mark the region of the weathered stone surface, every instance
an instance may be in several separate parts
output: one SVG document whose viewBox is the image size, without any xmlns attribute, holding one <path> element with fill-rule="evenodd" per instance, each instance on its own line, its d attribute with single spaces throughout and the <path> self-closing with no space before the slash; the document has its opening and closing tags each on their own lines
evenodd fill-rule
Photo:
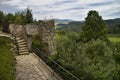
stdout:
<svg viewBox="0 0 120 80">
<path fill-rule="evenodd" d="M 51 74 L 51 72 L 49 72 L 46 68 L 39 60 L 40 59 L 38 59 L 31 53 L 28 55 L 20 55 L 16 56 L 16 80 L 61 80 L 56 78 L 55 79 L 54 75 Z"/>
<path fill-rule="evenodd" d="M 47 21 L 40 21 L 39 25 L 28 25 L 30 24 L 24 25 L 20 25 L 10 24 L 9 27 L 10 33 L 14 34 L 16 37 L 19 37 L 25 40 L 27 44 L 29 51 L 31 51 L 32 40 L 31 36 L 36 35 L 38 34 L 39 36 L 40 41 L 42 42 L 42 45 L 44 45 L 45 42 L 45 46 L 42 46 L 43 47 L 43 51 L 44 49 L 46 53 L 47 51 L 47 54 L 56 54 L 56 48 L 55 33 L 55 29 L 54 20 L 49 20 Z"/>
<path fill-rule="evenodd" d="M 26 29 L 23 25 L 19 25 L 11 24 L 9 26 L 10 33 L 14 34 L 16 37 L 21 37 L 19 38 L 27 39 Z"/>
<path fill-rule="evenodd" d="M 23 26 L 27 29 L 26 30 L 27 35 L 35 35 L 39 34 L 39 25 L 32 25 L 28 24 Z"/>
<path fill-rule="evenodd" d="M 34 56 L 31 54 L 27 55 L 24 55 L 16 56 L 16 63 L 17 61 L 16 68 L 16 80 L 40 80 L 39 78 L 41 78 L 43 75 L 44 79 L 40 79 L 42 80 L 47 80 L 41 71 L 41 69 L 40 71 L 37 67 L 38 61 L 35 57 L 34 59 Z"/>
<path fill-rule="evenodd" d="M 44 45 L 44 43 L 48 46 L 44 46 L 44 50 L 47 50 L 44 52 L 47 52 L 49 54 L 56 54 L 57 52 L 56 51 L 56 47 L 55 34 L 55 27 L 54 23 L 55 25 L 54 20 L 49 20 L 47 21 L 41 21 L 40 23 L 41 29 L 40 27 L 40 32 L 39 36 L 40 34 L 40 39 L 43 43 Z"/>
</svg>

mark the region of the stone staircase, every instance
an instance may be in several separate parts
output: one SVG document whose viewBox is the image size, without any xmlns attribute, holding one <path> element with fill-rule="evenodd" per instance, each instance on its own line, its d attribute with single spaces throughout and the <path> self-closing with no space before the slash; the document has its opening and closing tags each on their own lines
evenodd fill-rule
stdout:
<svg viewBox="0 0 120 80">
<path fill-rule="evenodd" d="M 19 53 L 20 55 L 24 55 L 29 54 L 29 53 L 26 41 L 23 39 L 19 37 L 16 38 L 16 39 L 18 47 Z"/>
<path fill-rule="evenodd" d="M 14 35 L 6 33 L 4 33 L 0 31 L 0 36 L 8 37 L 14 41 L 15 46 L 13 46 L 13 52 L 14 52 L 21 55 L 23 54 L 24 55 L 29 54 L 28 45 L 27 47 L 27 42 L 23 39 L 20 37 L 15 37 Z"/>
</svg>

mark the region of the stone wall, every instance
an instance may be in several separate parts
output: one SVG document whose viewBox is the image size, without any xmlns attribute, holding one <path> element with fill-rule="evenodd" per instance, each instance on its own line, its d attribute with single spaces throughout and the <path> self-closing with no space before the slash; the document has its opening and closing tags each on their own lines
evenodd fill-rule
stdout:
<svg viewBox="0 0 120 80">
<path fill-rule="evenodd" d="M 45 50 L 46 50 L 48 54 L 56 54 L 56 47 L 55 34 L 55 29 L 54 20 L 50 20 L 48 21 L 41 21 L 40 24 L 41 28 L 40 26 L 40 40 L 41 40 L 43 44 L 47 45 L 46 47 L 45 45 Z"/>
<path fill-rule="evenodd" d="M 19 38 L 27 39 L 26 30 L 26 29 L 23 25 L 19 25 L 11 24 L 9 26 L 10 33 L 14 34 L 16 37 L 21 37 Z"/>
<path fill-rule="evenodd" d="M 41 21 L 40 20 L 39 25 L 29 25 L 31 24 L 24 25 L 20 25 L 10 24 L 9 27 L 10 33 L 14 34 L 16 37 L 20 37 L 26 40 L 29 50 L 30 51 L 31 51 L 32 39 L 31 37 L 34 35 L 37 35 L 38 33 L 40 41 L 42 44 L 43 49 L 45 50 L 42 50 L 48 53 L 46 54 L 56 54 L 56 48 L 55 33 L 55 29 L 54 20 L 49 20 L 47 21 Z"/>
<path fill-rule="evenodd" d="M 28 25 L 24 25 L 26 29 L 27 35 L 35 35 L 39 34 L 39 27 L 40 29 L 39 25 L 34 25 L 26 24 Z"/>
</svg>

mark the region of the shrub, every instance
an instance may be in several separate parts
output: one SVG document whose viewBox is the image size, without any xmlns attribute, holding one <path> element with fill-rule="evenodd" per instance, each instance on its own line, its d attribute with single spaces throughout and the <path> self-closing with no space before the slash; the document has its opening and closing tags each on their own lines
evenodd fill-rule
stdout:
<svg viewBox="0 0 120 80">
<path fill-rule="evenodd" d="M 116 68 L 114 59 L 113 58 L 113 52 L 111 48 L 106 44 L 107 43 L 101 40 L 94 40 L 89 42 L 85 44 L 84 43 L 80 43 L 76 44 L 68 39 L 66 40 L 68 41 L 62 40 L 64 42 L 58 42 L 59 46 L 57 47 L 58 49 L 58 53 L 56 60 L 58 62 L 63 66 L 69 70 L 71 72 L 82 80 L 113 80 L 115 74 L 116 74 L 115 72 Z M 62 37 L 61 39 L 63 39 Z M 64 76 L 66 76 L 65 74 Z"/>
</svg>

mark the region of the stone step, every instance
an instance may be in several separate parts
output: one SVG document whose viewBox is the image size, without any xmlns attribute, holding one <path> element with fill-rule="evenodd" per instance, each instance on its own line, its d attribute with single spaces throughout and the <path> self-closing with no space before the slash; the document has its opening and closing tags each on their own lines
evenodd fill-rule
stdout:
<svg viewBox="0 0 120 80">
<path fill-rule="evenodd" d="M 27 45 L 18 45 L 18 47 L 27 47 Z"/>
<path fill-rule="evenodd" d="M 28 49 L 19 49 L 19 52 L 26 52 L 27 51 L 28 53 Z"/>
<path fill-rule="evenodd" d="M 23 42 L 25 42 L 25 40 L 21 39 L 22 40 L 17 40 L 18 43 Z"/>
<path fill-rule="evenodd" d="M 15 38 L 13 37 L 10 38 L 13 40 L 15 40 Z"/>
<path fill-rule="evenodd" d="M 24 45 L 25 44 L 26 45 L 28 43 L 24 42 L 19 42 L 18 45 Z"/>
<path fill-rule="evenodd" d="M 28 51 L 28 49 L 19 49 L 19 51 Z"/>
<path fill-rule="evenodd" d="M 18 45 L 19 49 L 19 53 L 20 55 L 24 55 L 29 54 L 28 47 L 27 48 L 27 43 L 24 41 L 26 40 L 19 37 L 16 38 Z"/>
<path fill-rule="evenodd" d="M 27 49 L 29 48 L 25 45 L 21 46 L 23 45 L 19 46 L 18 45 L 19 49 Z"/>
<path fill-rule="evenodd" d="M 22 52 L 29 52 L 28 49 L 22 49 L 24 50 L 19 50 L 20 54 Z"/>
<path fill-rule="evenodd" d="M 29 52 L 19 52 L 20 55 L 25 55 L 29 54 Z"/>
<path fill-rule="evenodd" d="M 29 49 L 26 47 L 19 47 L 19 50 L 25 49 Z"/>
<path fill-rule="evenodd" d="M 22 40 L 24 38 L 17 37 L 16 39 L 18 40 Z"/>
<path fill-rule="evenodd" d="M 19 50 L 19 52 L 28 52 L 28 49 L 22 49 L 24 50 Z"/>
</svg>

